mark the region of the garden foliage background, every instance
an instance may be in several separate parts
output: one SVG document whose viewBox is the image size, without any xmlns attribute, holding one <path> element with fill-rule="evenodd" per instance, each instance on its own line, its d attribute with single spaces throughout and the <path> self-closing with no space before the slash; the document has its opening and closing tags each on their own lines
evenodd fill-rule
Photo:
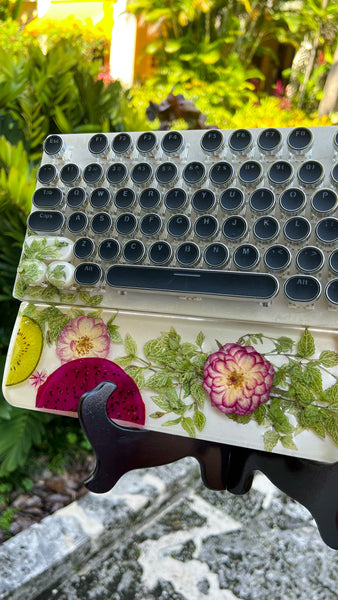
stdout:
<svg viewBox="0 0 338 600">
<path fill-rule="evenodd" d="M 73 20 L 47 24 L 35 32 L 27 33 L 18 22 L 20 1 L 7 0 L 0 10 L 0 350 L 2 371 L 18 303 L 12 299 L 12 289 L 22 244 L 44 138 L 51 133 L 58 133 L 157 129 L 160 122 L 147 122 L 145 110 L 150 100 L 160 103 L 175 85 L 175 94 L 181 93 L 207 116 L 207 123 L 223 128 L 329 124 L 338 123 L 338 114 L 333 113 L 318 120 L 318 107 L 323 95 L 324 85 L 333 63 L 338 40 L 338 2 L 318 0 L 293 2 L 277 0 L 130 0 L 129 9 L 142 22 L 149 22 L 154 32 L 153 40 L 143 51 L 151 57 L 152 69 L 150 76 L 141 84 L 136 83 L 131 89 L 124 89 L 120 82 L 111 80 L 105 64 L 106 41 L 100 34 L 80 27 Z M 0 513 L 13 486 L 30 487 L 29 472 L 37 467 L 34 457 L 42 453 L 50 455 L 50 466 L 61 466 L 65 460 L 88 448 L 77 421 L 13 408 L 0 397 Z M 294 60 L 290 69 L 281 72 L 275 42 L 293 49 Z M 278 77 L 272 86 L 266 86 L 259 66 L 264 56 L 268 57 Z M 175 128 L 186 128 L 185 122 L 175 122 Z"/>
</svg>

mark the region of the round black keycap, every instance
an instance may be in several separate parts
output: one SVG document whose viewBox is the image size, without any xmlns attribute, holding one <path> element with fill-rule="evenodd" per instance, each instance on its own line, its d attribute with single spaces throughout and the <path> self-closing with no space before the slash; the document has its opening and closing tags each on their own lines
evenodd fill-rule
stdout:
<svg viewBox="0 0 338 600">
<path fill-rule="evenodd" d="M 233 132 L 229 140 L 229 145 L 232 150 L 236 152 L 242 153 L 250 149 L 252 142 L 252 137 L 251 132 L 245 129 L 239 129 Z"/>
<path fill-rule="evenodd" d="M 298 173 L 298 177 L 301 182 L 305 185 L 315 185 L 319 183 L 322 179 L 324 175 L 324 170 L 322 165 L 318 161 L 312 160 L 306 162 L 299 168 Z"/>
<path fill-rule="evenodd" d="M 46 138 L 46 139 L 44 143 L 44 151 L 45 153 L 51 156 L 60 156 L 64 149 L 64 144 L 62 138 L 58 135 L 51 135 Z"/>
<path fill-rule="evenodd" d="M 187 184 L 192 185 L 199 185 L 204 181 L 205 177 L 205 168 L 203 164 L 195 161 L 188 164 L 184 169 L 182 174 L 183 178 Z"/>
<path fill-rule="evenodd" d="M 162 139 L 161 145 L 163 150 L 167 154 L 179 154 L 183 150 L 184 146 L 184 141 L 183 137 L 181 133 L 177 131 L 171 131 L 166 133 Z"/>
<path fill-rule="evenodd" d="M 167 263 L 170 259 L 172 254 L 172 250 L 170 245 L 166 241 L 162 241 L 155 242 L 151 247 L 149 251 L 149 257 L 151 261 L 155 264 L 163 264 Z"/>
<path fill-rule="evenodd" d="M 119 185 L 126 181 L 128 173 L 127 168 L 124 164 L 120 163 L 111 164 L 106 173 L 106 177 L 108 182 L 113 185 Z"/>
<path fill-rule="evenodd" d="M 235 251 L 233 256 L 233 260 L 236 267 L 242 270 L 250 269 L 255 267 L 259 261 L 259 253 L 256 247 L 250 244 L 246 244 L 238 247 Z"/>
<path fill-rule="evenodd" d="M 162 221 L 160 216 L 155 213 L 149 213 L 142 218 L 140 222 L 140 229 L 144 236 L 152 236 L 158 234 L 161 229 L 162 225 Z"/>
<path fill-rule="evenodd" d="M 250 197 L 249 202 L 250 207 L 254 212 L 259 213 L 270 211 L 273 207 L 275 203 L 275 198 L 273 192 L 267 188 L 260 188 L 255 190 Z"/>
<path fill-rule="evenodd" d="M 224 141 L 222 132 L 219 130 L 211 129 L 204 134 L 201 139 L 201 148 L 205 153 L 213 155 L 219 153 L 224 147 Z"/>
<path fill-rule="evenodd" d="M 74 275 L 76 282 L 81 285 L 94 285 L 98 283 L 102 276 L 102 271 L 101 267 L 97 264 L 89 262 L 90 263 L 83 263 L 77 267 L 76 267 Z"/>
<path fill-rule="evenodd" d="M 84 260 L 91 257 L 94 253 L 95 249 L 95 245 L 92 239 L 87 237 L 83 237 L 76 241 L 73 247 L 73 252 L 76 258 Z"/>
<path fill-rule="evenodd" d="M 311 147 L 313 137 L 311 131 L 304 127 L 297 127 L 291 131 L 288 137 L 287 142 L 290 150 L 295 153 L 301 153 L 307 150 Z"/>
<path fill-rule="evenodd" d="M 155 176 L 157 181 L 162 185 L 168 185 L 173 183 L 176 181 L 178 173 L 177 168 L 175 164 L 170 162 L 166 162 L 159 165 L 156 171 Z"/>
<path fill-rule="evenodd" d="M 329 266 L 330 270 L 334 273 L 338 273 L 338 249 L 337 249 L 330 254 L 329 261 Z"/>
<path fill-rule="evenodd" d="M 68 219 L 67 226 L 69 231 L 73 233 L 79 233 L 83 231 L 87 228 L 88 223 L 88 219 L 85 213 L 81 212 L 74 212 Z"/>
<path fill-rule="evenodd" d="M 156 148 L 157 144 L 157 140 L 156 135 L 152 132 L 145 132 L 140 135 L 137 140 L 136 145 L 137 149 L 141 154 L 148 155 L 152 153 L 153 153 Z"/>
<path fill-rule="evenodd" d="M 164 200 L 166 208 L 170 210 L 178 210 L 182 208 L 185 204 L 187 200 L 187 194 L 183 189 L 179 188 L 174 188 L 167 192 Z"/>
<path fill-rule="evenodd" d="M 139 197 L 139 203 L 142 208 L 146 210 L 156 208 L 159 204 L 161 199 L 160 192 L 155 188 L 145 188 L 141 193 Z"/>
<path fill-rule="evenodd" d="M 334 145 L 336 148 L 337 150 L 338 144 L 338 130 L 334 135 L 334 140 L 333 138 Z"/>
<path fill-rule="evenodd" d="M 100 212 L 102 213 L 97 213 L 92 219 L 91 224 L 91 228 L 93 232 L 97 234 L 101 234 L 105 233 L 111 228 L 112 224 L 112 220 L 109 214 L 104 212 Z"/>
<path fill-rule="evenodd" d="M 184 266 L 191 266 L 195 264 L 199 260 L 200 256 L 200 251 L 198 247 L 195 243 L 191 242 L 186 242 L 178 247 L 176 254 L 177 261 Z"/>
<path fill-rule="evenodd" d="M 153 174 L 152 168 L 149 163 L 139 163 L 134 166 L 131 172 L 131 178 L 133 182 L 137 185 L 144 185 L 150 182 L 152 178 Z"/>
<path fill-rule="evenodd" d="M 194 227 L 196 235 L 200 238 L 205 239 L 209 238 L 213 236 L 217 233 L 218 229 L 218 221 L 214 216 L 210 215 L 204 215 L 200 217 L 195 221 L 195 225 Z"/>
<path fill-rule="evenodd" d="M 230 182 L 233 178 L 234 173 L 233 168 L 228 162 L 223 161 L 217 163 L 212 166 L 209 172 L 209 177 L 211 182 L 216 186 L 223 186 Z"/>
<path fill-rule="evenodd" d="M 33 205 L 37 208 L 56 208 L 61 203 L 63 195 L 60 189 L 54 188 L 43 187 L 38 189 L 34 192 L 32 202 L 33 200 Z"/>
<path fill-rule="evenodd" d="M 135 193 L 132 189 L 128 188 L 122 188 L 117 191 L 117 192 L 115 196 L 114 201 L 116 207 L 122 209 L 130 208 L 134 203 L 136 198 Z"/>
<path fill-rule="evenodd" d="M 334 305 L 338 305 L 338 279 L 332 279 L 328 284 L 325 291 L 326 297 L 330 303 Z"/>
<path fill-rule="evenodd" d="M 167 229 L 169 234 L 174 237 L 182 237 L 187 234 L 190 228 L 190 219 L 186 215 L 182 214 L 178 214 L 170 218 L 167 225 Z"/>
<path fill-rule="evenodd" d="M 116 231 L 122 235 L 128 235 L 132 233 L 136 229 L 137 223 L 136 217 L 131 213 L 124 213 L 117 218 L 115 225 Z"/>
<path fill-rule="evenodd" d="M 239 171 L 239 177 L 242 183 L 246 185 L 249 185 L 254 183 L 260 181 L 262 174 L 262 167 L 258 162 L 254 161 L 247 161 L 243 163 Z"/>
<path fill-rule="evenodd" d="M 294 275 L 288 279 L 285 283 L 284 288 L 284 292 L 287 298 L 292 301 L 297 302 L 311 302 L 317 299 L 321 292 L 321 286 L 318 280 L 311 276 L 303 275 Z"/>
<path fill-rule="evenodd" d="M 100 209 L 104 207 L 109 203 L 110 199 L 110 194 L 108 189 L 104 188 L 96 188 L 90 195 L 90 203 L 92 207 L 96 209 Z"/>
<path fill-rule="evenodd" d="M 240 189 L 236 188 L 229 188 L 223 192 L 220 197 L 220 202 L 221 206 L 225 211 L 234 212 L 238 212 L 242 207 L 244 203 L 244 197 L 243 193 Z"/>
<path fill-rule="evenodd" d="M 274 217 L 266 216 L 260 218 L 254 223 L 253 232 L 255 237 L 259 240 L 263 242 L 271 241 L 277 237 L 279 233 L 279 223 Z"/>
<path fill-rule="evenodd" d="M 58 174 L 55 166 L 51 164 L 45 164 L 40 167 L 37 174 L 37 178 L 40 183 L 45 184 L 49 184 L 54 183 L 57 179 Z"/>
<path fill-rule="evenodd" d="M 145 253 L 145 249 L 143 243 L 138 240 L 131 240 L 126 243 L 123 249 L 123 255 L 126 261 L 131 262 L 139 262 L 143 257 Z"/>
<path fill-rule="evenodd" d="M 30 229 L 36 232 L 55 232 L 61 229 L 64 222 L 64 218 L 62 213 L 58 211 L 44 211 L 38 210 L 31 213 L 27 220 L 27 224 Z"/>
<path fill-rule="evenodd" d="M 280 147 L 282 140 L 281 133 L 277 129 L 273 128 L 266 129 L 259 135 L 257 143 L 261 151 L 267 154 L 274 153 Z"/>
<path fill-rule="evenodd" d="M 315 272 L 321 269 L 324 263 L 325 258 L 323 252 L 319 249 L 312 246 L 302 248 L 297 254 L 296 259 L 296 264 L 299 269 L 305 272 Z"/>
<path fill-rule="evenodd" d="M 266 266 L 269 270 L 277 271 L 281 271 L 285 269 L 290 265 L 291 261 L 291 254 L 288 248 L 284 246 L 280 245 L 274 245 L 269 248 L 265 253 L 264 258 L 264 262 Z"/>
<path fill-rule="evenodd" d="M 73 163 L 69 163 L 65 165 L 61 168 L 60 174 L 60 178 L 62 182 L 66 185 L 72 186 L 73 185 L 79 180 L 80 174 L 80 170 L 78 166 Z"/>
<path fill-rule="evenodd" d="M 115 136 L 112 142 L 112 149 L 116 154 L 123 155 L 128 155 L 132 150 L 133 146 L 131 136 L 127 133 L 120 133 Z"/>
<path fill-rule="evenodd" d="M 271 166 L 268 173 L 268 177 L 272 184 L 277 185 L 281 185 L 281 186 L 285 185 L 292 179 L 293 173 L 293 169 L 290 163 L 283 161 L 277 161 Z"/>
<path fill-rule="evenodd" d="M 69 191 L 67 195 L 67 205 L 71 208 L 78 208 L 82 205 L 86 197 L 84 188 L 76 187 L 69 190 Z"/>
<path fill-rule="evenodd" d="M 99 133 L 92 136 L 89 141 L 88 147 L 91 154 L 98 156 L 106 156 L 109 151 L 109 144 L 107 136 L 103 133 Z"/>
<path fill-rule="evenodd" d="M 338 163 L 336 163 L 333 167 L 331 171 L 331 178 L 335 186 L 337 186 L 338 184 Z"/>
<path fill-rule="evenodd" d="M 192 206 L 196 212 L 208 212 L 214 206 L 215 202 L 215 195 L 211 190 L 207 189 L 200 189 L 193 194 L 191 201 Z"/>
<path fill-rule="evenodd" d="M 238 240 L 242 238 L 246 235 L 248 227 L 246 220 L 240 216 L 232 216 L 225 220 L 223 224 L 223 235 L 228 239 L 233 241 Z"/>
<path fill-rule="evenodd" d="M 114 259 L 119 255 L 120 251 L 120 246 L 118 241 L 114 239 L 110 238 L 103 241 L 100 245 L 98 251 L 100 258 L 105 261 L 110 261 Z"/>
<path fill-rule="evenodd" d="M 208 246 L 205 250 L 204 255 L 204 260 L 206 264 L 210 267 L 216 268 L 226 264 L 229 259 L 229 252 L 227 248 L 224 244 L 218 243 L 213 243 Z"/>
<path fill-rule="evenodd" d="M 316 192 L 312 198 L 311 203 L 313 212 L 314 212 L 322 216 L 332 214 L 330 213 L 334 212 L 337 206 L 337 194 L 333 190 L 329 189 L 321 189 Z"/>
<path fill-rule="evenodd" d="M 305 218 L 301 217 L 293 217 L 286 222 L 284 226 L 284 234 L 287 239 L 292 242 L 298 242 L 306 240 L 309 236 L 311 231 L 311 227 L 309 222 Z"/>
<path fill-rule="evenodd" d="M 280 207 L 283 212 L 287 214 L 295 214 L 301 211 L 304 207 L 306 203 L 306 199 L 305 195 L 303 191 L 297 188 L 290 188 L 284 191 L 280 199 Z"/>
<path fill-rule="evenodd" d="M 83 178 L 86 183 L 90 185 L 94 185 L 100 182 L 103 178 L 103 170 L 101 165 L 97 163 L 91 163 L 85 167 L 83 174 Z"/>
<path fill-rule="evenodd" d="M 336 242 L 338 239 L 338 219 L 331 217 L 322 219 L 317 225 L 316 228 L 316 236 L 318 240 L 326 244 L 330 244 Z"/>
</svg>

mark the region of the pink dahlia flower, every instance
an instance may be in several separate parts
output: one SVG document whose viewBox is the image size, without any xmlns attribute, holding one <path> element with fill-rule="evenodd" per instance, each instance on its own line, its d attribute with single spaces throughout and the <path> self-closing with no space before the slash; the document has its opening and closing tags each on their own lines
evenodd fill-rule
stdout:
<svg viewBox="0 0 338 600">
<path fill-rule="evenodd" d="M 228 343 L 207 358 L 204 368 L 204 377 L 203 386 L 211 399 L 211 404 L 224 413 L 233 413 L 239 415 L 245 415 L 252 412 L 262 403 L 268 401 L 274 374 L 274 368 L 268 361 L 251 346 L 244 346 L 234 343 Z"/>
<path fill-rule="evenodd" d="M 61 331 L 57 341 L 56 352 L 63 364 L 69 361 L 89 357 L 97 357 L 106 358 L 110 349 L 110 340 L 107 327 L 102 319 L 83 316 L 79 316 L 68 323 Z"/>
</svg>

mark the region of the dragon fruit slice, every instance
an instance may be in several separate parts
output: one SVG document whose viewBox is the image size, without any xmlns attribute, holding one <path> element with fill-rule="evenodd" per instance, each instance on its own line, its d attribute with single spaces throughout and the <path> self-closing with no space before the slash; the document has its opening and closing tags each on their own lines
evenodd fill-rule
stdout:
<svg viewBox="0 0 338 600">
<path fill-rule="evenodd" d="M 35 407 L 50 410 L 76 412 L 80 397 L 86 392 L 90 391 L 103 381 L 113 381 L 118 387 L 107 401 L 107 414 L 109 418 L 143 425 L 145 421 L 145 407 L 141 395 L 135 382 L 123 369 L 113 362 L 102 358 L 81 358 L 66 363 L 56 369 L 38 389 Z"/>
</svg>

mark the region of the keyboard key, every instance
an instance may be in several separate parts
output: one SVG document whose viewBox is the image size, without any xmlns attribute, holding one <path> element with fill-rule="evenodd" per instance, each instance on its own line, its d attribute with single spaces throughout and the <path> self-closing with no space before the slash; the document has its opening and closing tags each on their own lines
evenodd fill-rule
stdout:
<svg viewBox="0 0 338 600">
<path fill-rule="evenodd" d="M 67 223 L 67 227 L 70 232 L 74 233 L 74 234 L 83 232 L 87 229 L 88 223 L 88 218 L 86 214 L 82 212 L 74 212 L 68 219 Z"/>
<path fill-rule="evenodd" d="M 278 236 L 280 228 L 279 223 L 274 217 L 266 216 L 262 217 L 255 222 L 253 228 L 253 233 L 256 238 L 257 239 L 262 242 L 270 242 Z"/>
<path fill-rule="evenodd" d="M 195 186 L 196 185 L 201 185 L 204 181 L 206 176 L 205 173 L 205 168 L 203 164 L 199 162 L 195 161 L 188 164 L 184 169 L 182 175 L 185 182 L 189 185 Z"/>
<path fill-rule="evenodd" d="M 209 172 L 209 178 L 213 185 L 220 187 L 230 183 L 234 177 L 234 173 L 233 168 L 230 163 L 223 161 L 219 162 L 212 166 Z"/>
<path fill-rule="evenodd" d="M 73 163 L 69 163 L 65 165 L 61 168 L 60 174 L 60 178 L 63 183 L 68 186 L 74 186 L 80 181 L 81 175 L 79 167 L 75 164 Z"/>
<path fill-rule="evenodd" d="M 128 177 L 128 172 L 127 168 L 124 164 L 120 163 L 114 163 L 107 169 L 106 176 L 107 181 L 112 185 L 122 185 L 127 181 Z"/>
<path fill-rule="evenodd" d="M 168 232 L 171 236 L 179 238 L 185 236 L 189 231 L 191 226 L 189 217 L 183 214 L 179 214 L 170 218 L 168 222 L 167 227 Z"/>
<path fill-rule="evenodd" d="M 166 133 L 162 139 L 161 145 L 162 149 L 166 154 L 175 156 L 180 154 L 183 150 L 185 145 L 183 136 L 180 132 L 176 131 L 171 131 Z"/>
<path fill-rule="evenodd" d="M 321 220 L 317 225 L 315 230 L 317 239 L 321 242 L 325 244 L 332 244 L 338 240 L 338 219 L 332 217 L 328 217 Z"/>
<path fill-rule="evenodd" d="M 43 148 L 44 152 L 50 156 L 57 158 L 63 155 L 65 150 L 65 145 L 63 140 L 61 136 L 57 135 L 50 135 L 45 140 Z"/>
<path fill-rule="evenodd" d="M 73 187 L 67 194 L 67 205 L 71 208 L 80 208 L 81 206 L 84 202 L 86 198 L 85 190 L 83 188 L 77 187 Z"/>
<path fill-rule="evenodd" d="M 304 127 L 297 127 L 291 131 L 287 139 L 287 143 L 290 150 L 295 154 L 302 154 L 310 149 L 312 145 L 313 139 L 312 132 L 308 129 Z"/>
<path fill-rule="evenodd" d="M 117 218 L 115 225 L 116 230 L 119 234 L 124 235 L 129 235 L 133 233 L 136 229 L 137 225 L 137 220 L 135 216 L 131 213 L 124 213 Z"/>
<path fill-rule="evenodd" d="M 109 190 L 106 188 L 99 187 L 101 188 L 97 188 L 91 192 L 90 197 L 90 202 L 91 206 L 95 209 L 101 209 L 105 207 L 109 204 L 110 200 L 111 199 Z"/>
<path fill-rule="evenodd" d="M 204 239 L 212 238 L 217 232 L 219 227 L 217 219 L 211 215 L 203 215 L 196 220 L 194 225 L 195 233 L 199 238 Z"/>
<path fill-rule="evenodd" d="M 143 235 L 148 236 L 155 236 L 161 231 L 162 227 L 162 220 L 160 216 L 155 213 L 149 213 L 142 218 L 140 222 L 140 229 Z"/>
<path fill-rule="evenodd" d="M 93 239 L 86 237 L 84 237 L 77 240 L 74 245 L 73 250 L 75 257 L 82 260 L 89 259 L 94 254 L 95 250 L 95 245 Z"/>
<path fill-rule="evenodd" d="M 285 283 L 284 288 L 284 292 L 286 296 L 290 301 L 297 302 L 312 302 L 316 300 L 320 296 L 321 292 L 321 286 L 318 280 L 312 276 L 300 275 L 294 275 L 288 279 Z"/>
<path fill-rule="evenodd" d="M 148 163 L 137 163 L 133 168 L 131 172 L 131 178 L 135 185 L 140 186 L 148 185 L 151 181 L 153 177 L 153 171 L 151 165 Z"/>
<path fill-rule="evenodd" d="M 326 287 L 325 292 L 326 297 L 327 299 L 332 305 L 337 306 L 338 304 L 338 278 L 330 280 Z"/>
<path fill-rule="evenodd" d="M 291 215 L 299 213 L 306 205 L 306 197 L 304 193 L 301 189 L 295 188 L 290 188 L 284 191 L 279 201 L 281 210 L 286 214 Z"/>
<path fill-rule="evenodd" d="M 187 194 L 183 189 L 179 188 L 174 188 L 167 192 L 164 200 L 166 208 L 173 211 L 182 209 L 186 203 L 187 199 Z"/>
<path fill-rule="evenodd" d="M 120 245 L 118 241 L 114 239 L 110 238 L 101 242 L 99 246 L 98 252 L 101 259 L 105 261 L 110 261 L 118 257 L 120 253 Z"/>
<path fill-rule="evenodd" d="M 253 269 L 259 262 L 260 257 L 258 249 L 254 246 L 250 244 L 246 244 L 238 247 L 235 251 L 233 256 L 233 260 L 236 267 L 242 270 Z"/>
<path fill-rule="evenodd" d="M 133 144 L 131 136 L 127 133 L 118 133 L 114 138 L 112 142 L 112 149 L 115 154 L 123 156 L 128 156 L 132 153 L 133 149 Z"/>
<path fill-rule="evenodd" d="M 58 211 L 45 211 L 37 210 L 30 214 L 27 220 L 27 224 L 29 228 L 33 231 L 37 233 L 44 232 L 55 232 L 59 231 L 62 227 L 64 223 L 64 217 L 62 213 Z"/>
<path fill-rule="evenodd" d="M 331 171 L 331 179 L 333 183 L 337 188 L 338 184 L 338 163 L 336 163 L 333 167 Z"/>
<path fill-rule="evenodd" d="M 144 256 L 145 252 L 145 248 L 143 243 L 139 240 L 131 240 L 126 243 L 123 249 L 123 256 L 126 261 L 136 263 L 141 261 Z"/>
<path fill-rule="evenodd" d="M 280 186 L 284 186 L 289 184 L 293 177 L 293 169 L 292 165 L 288 162 L 284 161 L 277 161 L 271 166 L 268 172 L 268 177 L 270 181 L 273 185 Z"/>
<path fill-rule="evenodd" d="M 259 188 L 252 193 L 249 200 L 249 204 L 252 211 L 256 213 L 269 212 L 273 209 L 275 202 L 275 197 L 272 191 L 267 188 Z"/>
<path fill-rule="evenodd" d="M 181 294 L 213 295 L 262 301 L 270 301 L 278 292 L 279 286 L 278 281 L 273 275 L 253 272 L 251 273 L 194 269 L 192 270 L 175 268 L 122 265 L 113 265 L 107 272 L 107 283 L 111 286 L 117 288 L 153 290 L 159 291 L 174 292 Z"/>
<path fill-rule="evenodd" d="M 161 196 L 159 191 L 155 188 L 147 188 L 143 190 L 142 191 L 139 197 L 139 203 L 141 207 L 142 208 L 146 210 L 151 209 L 153 209 L 159 205 L 161 200 Z"/>
<path fill-rule="evenodd" d="M 238 241 L 243 238 L 247 234 L 248 228 L 247 222 L 243 217 L 239 216 L 232 216 L 224 221 L 222 230 L 223 234 L 228 240 L 233 241 Z"/>
<path fill-rule="evenodd" d="M 172 249 L 170 245 L 166 241 L 160 240 L 162 241 L 155 242 L 150 248 L 149 253 L 149 257 L 151 261 L 155 264 L 166 264 L 171 259 L 172 253 Z"/>
<path fill-rule="evenodd" d="M 61 189 L 55 188 L 45 187 L 41 187 L 34 192 L 32 201 L 34 206 L 37 208 L 57 208 L 61 203 L 63 196 Z"/>
<path fill-rule="evenodd" d="M 204 260 L 206 264 L 210 267 L 220 267 L 224 265 L 228 262 L 229 258 L 229 250 L 224 244 L 220 243 L 213 243 L 208 246 L 205 250 L 204 255 Z"/>
<path fill-rule="evenodd" d="M 68 288 L 72 286 L 74 282 L 74 273 L 75 269 L 73 265 L 67 262 L 61 261 L 54 261 L 47 266 L 46 277 L 47 281 L 56 287 L 61 289 Z"/>
<path fill-rule="evenodd" d="M 45 164 L 40 167 L 38 171 L 37 176 L 38 181 L 44 185 L 57 183 L 56 182 L 58 178 L 58 172 L 55 166 L 51 164 Z"/>
<path fill-rule="evenodd" d="M 178 247 L 176 254 L 177 261 L 184 266 L 191 266 L 195 264 L 199 261 L 200 257 L 200 252 L 199 248 L 195 243 L 191 242 L 186 242 Z"/>
<path fill-rule="evenodd" d="M 319 189 L 314 195 L 311 200 L 311 207 L 314 213 L 323 216 L 332 214 L 336 210 L 337 206 L 337 194 L 333 190 L 329 189 Z"/>
<path fill-rule="evenodd" d="M 329 267 L 332 272 L 336 274 L 337 272 L 338 274 L 338 249 L 336 250 L 335 250 L 330 254 L 329 261 Z"/>
<path fill-rule="evenodd" d="M 98 163 L 92 163 L 88 165 L 84 168 L 83 175 L 83 180 L 89 185 L 95 185 L 99 184 L 103 181 L 104 177 L 103 169 L 101 165 Z"/>
<path fill-rule="evenodd" d="M 95 285 L 99 282 L 102 277 L 102 273 L 103 273 L 101 268 L 98 264 L 89 262 L 90 263 L 83 263 L 76 267 L 74 275 L 75 280 L 79 285 L 90 286 Z"/>
<path fill-rule="evenodd" d="M 212 129 L 205 133 L 202 137 L 200 142 L 202 150 L 208 155 L 216 155 L 220 153 L 224 148 L 224 140 L 222 132 L 220 130 Z"/>
<path fill-rule="evenodd" d="M 239 178 L 244 185 L 248 185 L 257 184 L 261 181 L 263 172 L 260 164 L 256 161 L 247 161 L 240 167 L 239 174 Z"/>
<path fill-rule="evenodd" d="M 291 242 L 298 243 L 306 240 L 310 236 L 311 230 L 311 226 L 308 220 L 302 217 L 292 217 L 285 223 L 284 228 L 284 234 L 285 238 Z"/>
<path fill-rule="evenodd" d="M 94 233 L 100 235 L 98 234 L 103 234 L 108 232 L 112 225 L 112 220 L 111 216 L 107 213 L 103 212 L 100 212 L 95 215 L 92 219 L 91 224 L 91 228 Z"/>
<path fill-rule="evenodd" d="M 156 136 L 153 132 L 145 132 L 140 135 L 137 140 L 136 145 L 137 150 L 144 156 L 148 156 L 153 155 L 156 151 L 158 144 Z"/>
<path fill-rule="evenodd" d="M 92 136 L 89 141 L 88 146 L 89 152 L 95 156 L 100 157 L 104 157 L 108 155 L 109 151 L 109 143 L 108 139 L 106 135 L 102 133 L 99 133 Z"/>
<path fill-rule="evenodd" d="M 121 188 L 116 192 L 114 200 L 115 206 L 120 209 L 132 208 L 136 198 L 135 192 L 130 188 Z"/>
<path fill-rule="evenodd" d="M 215 195 L 211 190 L 207 189 L 200 189 L 193 194 L 191 201 L 192 206 L 196 212 L 207 212 L 211 210 L 214 205 L 216 200 Z"/>
<path fill-rule="evenodd" d="M 160 164 L 156 170 L 155 177 L 158 183 L 163 186 L 173 185 L 177 181 L 178 177 L 178 172 L 177 168 L 175 164 L 170 162 Z"/>
<path fill-rule="evenodd" d="M 277 129 L 273 128 L 268 128 L 263 131 L 259 136 L 257 142 L 259 148 L 263 153 L 267 155 L 274 154 L 278 151 L 280 147 L 282 142 L 282 138 L 281 134 Z"/>
<path fill-rule="evenodd" d="M 251 132 L 245 129 L 239 129 L 232 133 L 229 140 L 229 144 L 230 148 L 234 153 L 239 154 L 245 154 L 251 149 L 252 145 L 252 136 Z"/>
<path fill-rule="evenodd" d="M 305 272 L 314 272 L 318 271 L 323 267 L 325 259 L 324 253 L 319 249 L 313 246 L 309 246 L 301 249 L 297 254 L 296 259 L 296 264 L 299 269 Z"/>
<path fill-rule="evenodd" d="M 240 189 L 236 188 L 229 188 L 223 192 L 220 197 L 220 204 L 223 209 L 228 212 L 239 212 L 244 205 L 244 194 Z"/>
<path fill-rule="evenodd" d="M 318 185 L 322 180 L 324 176 L 324 168 L 319 162 L 314 160 L 311 160 L 306 162 L 299 168 L 298 173 L 298 179 L 303 185 L 310 186 Z"/>
<path fill-rule="evenodd" d="M 283 271 L 290 266 L 292 257 L 289 249 L 282 245 L 274 245 L 267 250 L 264 255 L 264 262 L 267 268 L 270 270 L 278 272 L 279 271 Z"/>
</svg>

